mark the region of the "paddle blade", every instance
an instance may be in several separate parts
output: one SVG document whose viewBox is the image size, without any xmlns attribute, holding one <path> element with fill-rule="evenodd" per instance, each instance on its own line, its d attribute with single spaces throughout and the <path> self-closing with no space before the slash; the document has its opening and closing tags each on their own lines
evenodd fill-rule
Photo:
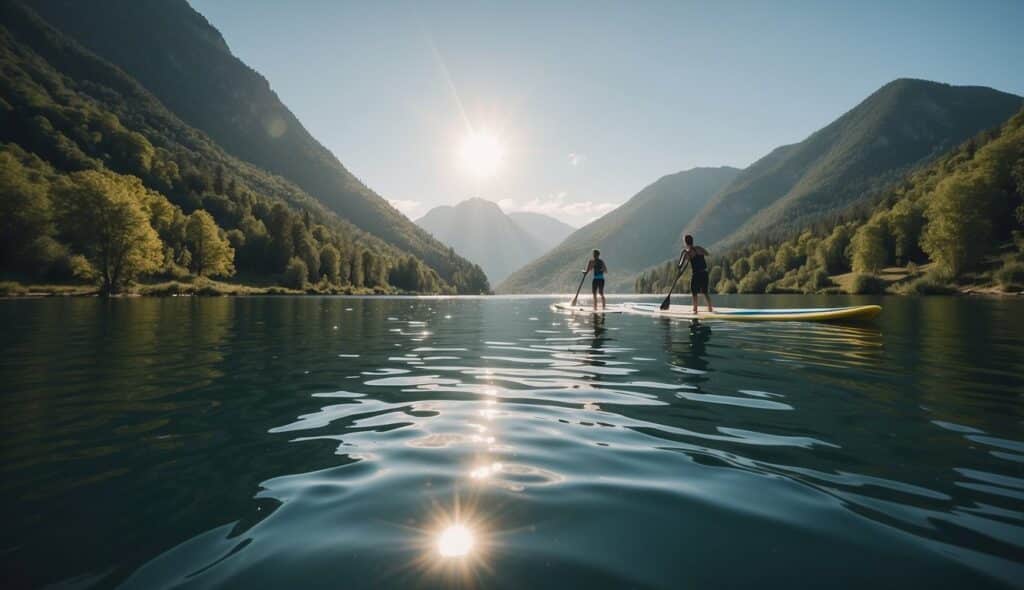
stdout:
<svg viewBox="0 0 1024 590">
<path fill-rule="evenodd" d="M 660 307 L 661 310 L 668 310 L 670 307 L 670 298 L 671 294 L 668 294 L 661 304 Z"/>
</svg>

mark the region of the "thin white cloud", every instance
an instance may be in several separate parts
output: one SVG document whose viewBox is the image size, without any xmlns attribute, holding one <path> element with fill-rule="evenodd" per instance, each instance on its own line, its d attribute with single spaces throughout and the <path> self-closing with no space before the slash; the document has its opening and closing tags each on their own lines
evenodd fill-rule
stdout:
<svg viewBox="0 0 1024 590">
<path fill-rule="evenodd" d="M 620 203 L 585 201 L 568 201 L 568 194 L 564 191 L 542 198 L 536 198 L 526 201 L 521 201 L 513 199 L 504 199 L 499 201 L 499 205 L 505 212 L 532 212 L 548 215 L 574 226 L 584 225 L 616 208 Z"/>
<path fill-rule="evenodd" d="M 568 159 L 570 166 L 577 167 L 583 164 L 586 160 L 586 156 L 579 153 L 573 152 L 568 154 Z"/>
<path fill-rule="evenodd" d="M 405 215 L 411 219 L 416 219 L 424 213 L 424 203 L 414 200 L 392 199 L 388 199 L 389 203 Z"/>
</svg>

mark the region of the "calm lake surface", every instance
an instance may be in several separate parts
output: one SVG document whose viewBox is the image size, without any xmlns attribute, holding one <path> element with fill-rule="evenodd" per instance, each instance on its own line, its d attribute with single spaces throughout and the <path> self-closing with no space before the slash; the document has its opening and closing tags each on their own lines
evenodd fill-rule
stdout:
<svg viewBox="0 0 1024 590">
<path fill-rule="evenodd" d="M 884 313 L 868 324 L 678 322 L 630 315 L 568 316 L 550 311 L 551 298 L 389 299 L 326 298 L 62 299 L 0 301 L 0 412 L 2 467 L 0 473 L 0 564 L 4 587 L 228 588 L 536 587 L 783 588 L 1008 588 L 1024 586 L 1024 300 L 971 298 L 733 297 L 718 297 L 722 305 L 782 307 L 882 302 Z"/>
</svg>

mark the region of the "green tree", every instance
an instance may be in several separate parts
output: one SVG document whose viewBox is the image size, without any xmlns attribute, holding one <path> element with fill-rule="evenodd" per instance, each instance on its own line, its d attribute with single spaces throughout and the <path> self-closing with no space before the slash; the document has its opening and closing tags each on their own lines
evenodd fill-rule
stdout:
<svg viewBox="0 0 1024 590">
<path fill-rule="evenodd" d="M 802 257 L 796 248 L 787 243 L 779 247 L 776 252 L 774 260 L 774 265 L 780 273 L 784 273 L 789 270 L 796 268 L 803 263 Z"/>
<path fill-rule="evenodd" d="M 709 274 L 709 285 L 713 287 L 718 284 L 723 277 L 723 271 L 721 265 L 715 265 L 710 269 Z"/>
<path fill-rule="evenodd" d="M 319 257 L 321 270 L 331 284 L 339 285 L 341 277 L 341 261 L 338 249 L 331 244 L 327 244 L 321 249 Z"/>
<path fill-rule="evenodd" d="M 947 178 L 938 185 L 924 212 L 927 221 L 922 235 L 921 246 L 935 264 L 938 271 L 949 277 L 955 277 L 976 265 L 987 250 L 991 247 L 992 223 L 990 212 L 991 193 L 997 189 L 991 185 L 990 178 L 976 171 L 969 173 L 959 173 Z"/>
<path fill-rule="evenodd" d="M 740 258 L 733 263 L 731 267 L 732 277 L 736 279 L 741 279 L 749 272 L 751 267 L 749 261 L 745 258 Z"/>
<path fill-rule="evenodd" d="M 771 253 L 766 248 L 755 252 L 749 256 L 750 269 L 766 269 L 772 261 Z"/>
<path fill-rule="evenodd" d="M 378 258 L 370 250 L 364 250 L 362 254 L 362 264 L 364 275 L 364 285 L 370 287 L 384 286 L 386 283 L 386 270 L 383 265 L 383 261 Z"/>
<path fill-rule="evenodd" d="M 310 275 L 314 280 L 318 280 L 321 275 L 320 262 L 320 248 L 308 229 L 303 224 L 296 224 L 294 227 L 294 233 L 295 255 L 301 258 L 308 268 Z"/>
<path fill-rule="evenodd" d="M 305 289 L 309 278 L 308 269 L 305 263 L 301 258 L 293 257 L 289 261 L 286 267 L 284 275 L 284 285 L 296 289 Z"/>
<path fill-rule="evenodd" d="M 235 251 L 210 214 L 202 210 L 197 210 L 188 216 L 186 227 L 187 244 L 191 253 L 191 264 L 190 269 L 198 276 L 231 276 L 235 270 L 233 262 Z"/>
<path fill-rule="evenodd" d="M 296 252 L 293 237 L 293 228 L 295 221 L 291 212 L 282 203 L 277 203 L 272 208 L 265 223 L 269 236 L 266 255 L 271 268 L 278 272 L 287 265 Z"/>
<path fill-rule="evenodd" d="M 39 261 L 34 254 L 39 249 L 30 247 L 35 240 L 53 235 L 52 211 L 47 182 L 35 175 L 10 152 L 0 150 L 0 192 L 4 193 L 0 201 L 0 260 L 6 268 L 12 267 L 28 271 L 36 271 Z"/>
<path fill-rule="evenodd" d="M 138 178 L 121 176 L 110 172 L 82 171 L 71 175 L 69 181 L 61 184 L 55 192 L 62 233 L 67 236 L 75 249 L 81 251 L 99 274 L 101 281 L 101 293 L 106 295 L 119 292 L 125 284 L 139 275 L 159 270 L 162 260 L 162 245 L 156 232 L 150 224 L 148 213 L 142 204 L 147 194 Z"/>
<path fill-rule="evenodd" d="M 843 224 L 835 227 L 830 235 L 822 241 L 818 248 L 815 256 L 816 260 L 816 265 L 822 268 L 829 274 L 838 274 L 849 270 L 849 264 L 846 253 L 853 235 L 853 230 L 849 225 Z"/>
<path fill-rule="evenodd" d="M 1017 222 L 1018 226 L 1024 226 L 1024 157 L 1018 159 L 1014 167 L 1012 174 L 1015 186 L 1014 191 L 1017 204 L 1014 211 L 1014 216 Z"/>
<path fill-rule="evenodd" d="M 354 248 L 350 253 L 349 266 L 350 270 L 349 274 L 351 283 L 353 286 L 360 287 L 364 285 L 363 255 L 361 248 Z"/>
<path fill-rule="evenodd" d="M 852 266 L 854 271 L 860 273 L 875 273 L 886 265 L 887 259 L 887 252 L 886 243 L 888 236 L 886 221 L 880 217 L 876 217 L 858 229 L 851 240 Z"/>
<path fill-rule="evenodd" d="M 763 270 L 759 268 L 751 271 L 740 281 L 737 287 L 739 293 L 764 293 L 767 286 L 770 281 L 770 276 Z"/>
<path fill-rule="evenodd" d="M 812 293 L 828 287 L 833 284 L 827 273 L 822 269 L 816 269 L 811 274 L 804 286 L 806 292 L 810 292 Z"/>
<path fill-rule="evenodd" d="M 893 206 L 888 215 L 889 223 L 889 231 L 891 235 L 897 264 L 905 264 L 917 256 L 919 249 L 918 244 L 924 221 L 923 212 L 919 204 L 908 199 L 902 199 Z"/>
</svg>

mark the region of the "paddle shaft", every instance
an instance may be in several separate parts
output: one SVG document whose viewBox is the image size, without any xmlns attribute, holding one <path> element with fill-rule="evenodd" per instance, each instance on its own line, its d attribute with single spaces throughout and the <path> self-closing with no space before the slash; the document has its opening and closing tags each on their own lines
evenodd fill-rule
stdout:
<svg viewBox="0 0 1024 590">
<path fill-rule="evenodd" d="M 589 272 L 589 268 L 584 272 L 574 297 L 570 305 L 576 305 L 578 298 L 580 292 L 584 283 L 586 277 Z"/>
<path fill-rule="evenodd" d="M 675 286 L 687 267 L 689 263 L 688 257 L 684 262 L 677 274 L 674 280 L 666 297 L 661 304 L 660 309 L 664 310 L 669 309 L 670 305 L 670 298 Z"/>
</svg>

